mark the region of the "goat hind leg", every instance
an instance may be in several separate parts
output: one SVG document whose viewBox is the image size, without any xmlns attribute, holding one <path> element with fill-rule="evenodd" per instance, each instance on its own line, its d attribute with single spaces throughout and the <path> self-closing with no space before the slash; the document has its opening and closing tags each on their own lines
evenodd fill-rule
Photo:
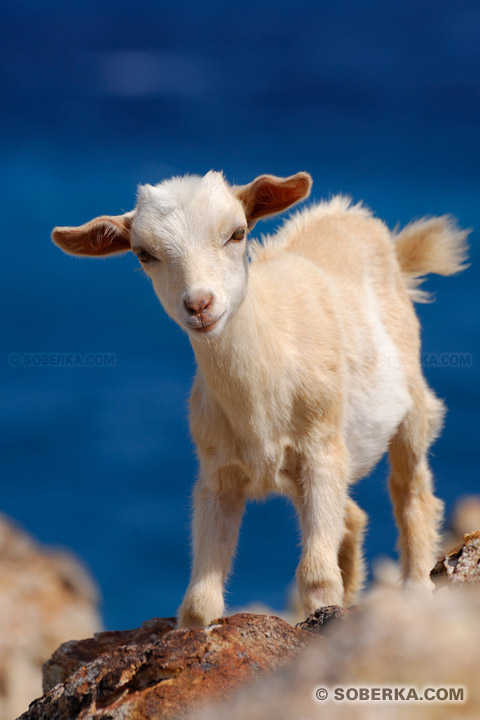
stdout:
<svg viewBox="0 0 480 720">
<path fill-rule="evenodd" d="M 399 427 L 391 443 L 389 452 L 391 471 L 389 483 L 394 512 L 399 531 L 399 544 L 404 582 L 409 587 L 430 589 L 432 585 L 429 576 L 435 562 L 439 539 L 439 531 L 443 516 L 443 503 L 434 496 L 432 488 L 432 477 L 427 458 L 428 449 L 438 433 L 443 419 L 444 411 L 443 403 L 423 384 L 413 396 L 413 406 Z"/>
<path fill-rule="evenodd" d="M 367 514 L 349 497 L 346 504 L 345 528 L 338 556 L 338 562 L 342 575 L 344 590 L 344 604 L 347 608 L 356 602 L 358 594 L 364 586 L 366 575 L 365 565 L 362 548 L 364 534 L 367 521 Z"/>
</svg>

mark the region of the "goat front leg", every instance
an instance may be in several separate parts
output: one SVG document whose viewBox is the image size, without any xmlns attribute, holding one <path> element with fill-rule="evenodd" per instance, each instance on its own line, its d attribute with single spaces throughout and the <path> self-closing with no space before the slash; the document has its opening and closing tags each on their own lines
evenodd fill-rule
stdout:
<svg viewBox="0 0 480 720">
<path fill-rule="evenodd" d="M 207 626 L 212 620 L 222 616 L 224 610 L 223 587 L 235 548 L 244 507 L 244 495 L 241 486 L 235 486 L 231 483 L 218 483 L 221 489 L 213 490 L 200 479 L 197 483 L 194 493 L 193 542 L 194 559 L 191 579 L 181 606 L 178 611 L 178 627 Z"/>
<path fill-rule="evenodd" d="M 338 562 L 339 550 L 345 527 L 345 511 L 347 499 L 348 471 L 348 455 L 342 440 L 330 442 L 314 457 L 304 459 L 301 477 L 301 494 L 296 504 L 299 515 L 303 539 L 303 552 L 297 571 L 297 581 L 300 597 L 304 610 L 307 615 L 322 606 L 343 604 L 344 586 Z"/>
</svg>

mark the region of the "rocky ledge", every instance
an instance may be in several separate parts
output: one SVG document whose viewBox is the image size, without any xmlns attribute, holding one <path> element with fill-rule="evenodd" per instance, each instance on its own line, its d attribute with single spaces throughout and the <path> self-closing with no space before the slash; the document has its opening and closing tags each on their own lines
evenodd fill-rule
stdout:
<svg viewBox="0 0 480 720">
<path fill-rule="evenodd" d="M 23 720 L 60 720 L 110 718 L 176 718 L 205 702 L 223 698 L 230 691 L 283 665 L 297 655 L 311 637 L 311 633 L 291 625 L 277 617 L 244 613 L 217 620 L 206 629 L 175 629 L 175 619 L 154 619 L 131 631 L 98 633 L 91 639 L 63 644 L 44 666 L 44 697 L 31 704 L 29 711 L 22 716 Z"/>
<path fill-rule="evenodd" d="M 217 620 L 205 629 L 175 629 L 175 618 L 149 620 L 136 630 L 98 633 L 91 639 L 69 642 L 62 645 L 44 666 L 44 696 L 31 704 L 29 710 L 21 716 L 21 720 L 143 720 L 178 718 L 197 712 L 203 704 L 224 700 L 233 691 L 291 662 L 308 644 L 317 646 L 316 667 L 335 651 L 337 639 L 333 647 L 325 645 L 331 624 L 340 630 L 345 626 L 345 633 L 351 645 L 351 635 L 360 638 L 363 612 L 330 607 L 319 609 L 295 627 L 276 616 L 242 613 Z M 445 556 L 432 571 L 433 580 L 443 579 L 452 586 L 480 581 L 480 531 L 465 535 L 463 546 Z M 383 612 L 392 625 L 392 613 L 396 600 L 373 605 L 379 615 Z M 370 607 L 366 625 L 373 627 L 375 618 Z M 401 617 L 406 614 L 402 604 Z M 399 591 L 391 597 L 401 597 Z"/>
</svg>

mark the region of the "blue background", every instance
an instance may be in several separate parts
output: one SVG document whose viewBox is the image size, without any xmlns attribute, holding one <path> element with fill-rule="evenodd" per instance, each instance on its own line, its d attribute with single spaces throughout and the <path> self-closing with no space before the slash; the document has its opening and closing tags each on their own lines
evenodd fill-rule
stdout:
<svg viewBox="0 0 480 720">
<path fill-rule="evenodd" d="M 48 240 L 52 226 L 80 224 L 97 215 L 132 209 L 137 182 L 155 183 L 172 174 L 223 169 L 231 182 L 244 183 L 263 172 L 284 175 L 306 169 L 314 176 L 314 199 L 341 191 L 363 200 L 392 227 L 424 214 L 454 213 L 463 226 L 480 227 L 479 189 L 480 143 L 480 11 L 477 0 L 445 1 L 298 2 L 174 2 L 3 0 L 0 27 L 2 251 L 0 286 L 2 308 L 1 405 L 2 480 L 1 507 L 43 541 L 70 547 L 86 562 L 101 585 L 107 627 L 131 627 L 154 615 L 173 615 L 188 581 L 190 492 L 196 472 L 194 453 L 188 437 L 186 403 L 195 367 L 188 340 L 164 314 L 133 256 L 104 260 L 80 260 L 64 255 Z M 430 278 L 427 288 L 437 293 L 436 304 L 419 307 L 426 353 L 470 353 L 468 367 L 424 367 L 429 381 L 450 408 L 446 428 L 432 455 L 438 493 L 451 506 L 457 495 L 478 490 L 478 409 L 479 401 L 477 232 L 473 232 L 471 269 L 456 278 Z M 232 607 L 257 599 L 281 609 L 300 552 L 294 509 L 283 499 L 248 506 L 228 598 Z M 393 554 L 396 535 L 386 488 L 386 463 L 356 488 L 356 497 L 372 518 L 366 546 L 370 561 L 377 554 Z M 114 353 L 115 366 L 65 368 L 8 364 L 12 353 Z M 273 229 L 275 221 L 257 229 Z"/>
</svg>

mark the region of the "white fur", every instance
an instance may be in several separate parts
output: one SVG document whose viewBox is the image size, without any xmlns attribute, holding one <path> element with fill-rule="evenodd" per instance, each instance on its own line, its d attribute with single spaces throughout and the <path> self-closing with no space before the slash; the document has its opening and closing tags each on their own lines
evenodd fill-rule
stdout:
<svg viewBox="0 0 480 720">
<path fill-rule="evenodd" d="M 203 178 L 192 176 L 170 180 L 154 187 L 147 185 L 139 188 L 137 210 L 132 227 L 132 247 L 137 240 L 145 248 L 162 261 L 144 266 L 151 278 L 156 294 L 171 317 L 184 329 L 190 331 L 189 318 L 182 303 L 186 292 L 193 294 L 200 290 L 214 290 L 218 316 L 228 312 L 234 312 L 244 295 L 247 275 L 244 248 L 230 247 L 225 252 L 224 245 L 234 228 L 246 223 L 241 203 L 229 193 L 221 174 L 210 172 Z M 227 319 L 227 314 L 210 334 L 213 338 L 220 334 Z"/>
<path fill-rule="evenodd" d="M 381 320 L 377 299 L 371 287 L 365 287 L 365 303 L 368 308 L 372 343 L 372 354 L 369 359 L 375 369 L 374 376 L 367 384 L 353 366 L 347 377 L 348 393 L 348 403 L 346 417 L 346 430 L 347 444 L 352 462 L 352 480 L 358 480 L 368 474 L 384 454 L 390 440 L 396 429 L 411 407 L 412 401 L 408 390 L 402 358 Z"/>
</svg>

